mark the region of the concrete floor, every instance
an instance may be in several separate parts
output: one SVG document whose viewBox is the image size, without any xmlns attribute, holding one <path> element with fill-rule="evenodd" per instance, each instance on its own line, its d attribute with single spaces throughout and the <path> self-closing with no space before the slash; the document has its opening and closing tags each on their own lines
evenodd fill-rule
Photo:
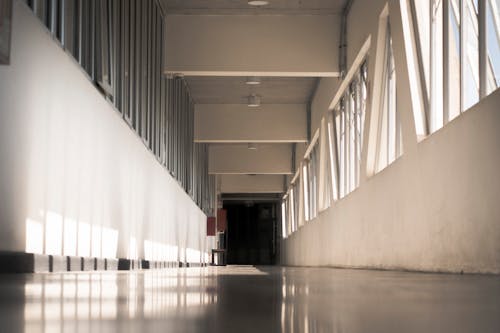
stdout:
<svg viewBox="0 0 500 333">
<path fill-rule="evenodd" d="M 230 266 L 226 267 L 188 268 L 127 272 L 107 272 L 15 275 L 0 275 L 0 332 L 136 332 L 346 332 L 350 333 L 365 332 L 482 332 L 500 332 L 500 276 L 494 276 L 429 274 L 319 268 L 298 268 Z"/>
</svg>

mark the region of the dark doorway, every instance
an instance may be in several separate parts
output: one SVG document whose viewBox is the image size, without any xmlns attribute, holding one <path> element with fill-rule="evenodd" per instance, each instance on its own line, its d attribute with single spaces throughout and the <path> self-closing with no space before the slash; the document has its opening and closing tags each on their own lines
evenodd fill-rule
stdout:
<svg viewBox="0 0 500 333">
<path fill-rule="evenodd" d="M 278 243 L 277 230 L 278 221 L 277 206 L 276 202 L 267 202 L 249 203 L 233 202 L 224 204 L 224 208 L 227 209 L 227 264 L 234 264 L 257 265 L 272 265 L 276 263 Z"/>
</svg>

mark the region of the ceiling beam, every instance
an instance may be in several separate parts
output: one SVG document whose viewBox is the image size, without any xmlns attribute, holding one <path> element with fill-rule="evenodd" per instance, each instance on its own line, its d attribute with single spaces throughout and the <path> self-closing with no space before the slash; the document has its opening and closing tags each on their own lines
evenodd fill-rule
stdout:
<svg viewBox="0 0 500 333">
<path fill-rule="evenodd" d="M 285 191 L 283 184 L 283 175 L 221 175 L 221 193 L 249 193 L 253 194 L 260 193 L 281 193 Z"/>
<path fill-rule="evenodd" d="M 215 144 L 209 146 L 209 174 L 292 174 L 291 166 L 292 144 L 259 144 L 255 145 L 254 149 L 249 149 L 247 144 Z"/>
<path fill-rule="evenodd" d="M 166 15 L 166 42 L 164 69 L 165 74 L 182 74 L 192 76 L 258 76 L 333 77 L 338 76 L 338 63 L 339 15 L 295 15 L 291 16 L 247 15 Z"/>
<path fill-rule="evenodd" d="M 222 142 L 226 143 L 235 142 L 267 142 L 271 143 L 296 142 L 307 142 L 307 136 L 306 105 L 302 104 L 264 104 L 259 107 L 248 107 L 247 105 L 235 104 L 195 104 L 195 142 Z"/>
</svg>

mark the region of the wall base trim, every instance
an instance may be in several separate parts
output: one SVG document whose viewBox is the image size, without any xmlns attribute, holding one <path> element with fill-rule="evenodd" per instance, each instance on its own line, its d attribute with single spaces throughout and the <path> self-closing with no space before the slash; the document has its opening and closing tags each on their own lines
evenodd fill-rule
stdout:
<svg viewBox="0 0 500 333">
<path fill-rule="evenodd" d="M 162 261 L 136 260 L 121 258 L 117 259 L 88 257 L 68 256 L 48 255 L 20 252 L 0 251 L 0 273 L 37 273 L 60 272 L 102 271 L 125 270 L 154 269 L 160 269 L 184 267 L 186 268 L 193 267 L 206 267 L 207 265 L 203 263 L 190 263 Z"/>
</svg>

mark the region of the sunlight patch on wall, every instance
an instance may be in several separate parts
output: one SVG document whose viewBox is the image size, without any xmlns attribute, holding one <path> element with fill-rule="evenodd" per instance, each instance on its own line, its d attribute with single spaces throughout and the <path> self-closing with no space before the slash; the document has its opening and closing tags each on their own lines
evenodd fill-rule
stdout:
<svg viewBox="0 0 500 333">
<path fill-rule="evenodd" d="M 26 245 L 25 250 L 27 253 L 31 253 L 42 254 L 43 252 L 43 227 L 42 223 L 28 218 L 26 221 Z"/>
<path fill-rule="evenodd" d="M 105 258 L 117 258 L 118 238 L 119 235 L 117 230 L 110 228 L 106 227 L 102 227 L 102 256 Z"/>
<path fill-rule="evenodd" d="M 64 222 L 64 247 L 63 251 L 64 255 L 71 256 L 76 256 L 77 252 L 77 223 L 75 220 L 71 219 L 65 219 Z"/>
<path fill-rule="evenodd" d="M 62 216 L 53 212 L 48 211 L 46 217 L 46 222 L 45 245 L 45 253 L 51 255 L 62 255 L 63 221 Z"/>
<path fill-rule="evenodd" d="M 191 263 L 200 262 L 201 260 L 201 252 L 197 250 L 189 248 L 187 248 L 186 251 L 186 258 L 187 262 Z"/>
<path fill-rule="evenodd" d="M 104 242 L 101 242 L 101 238 L 102 232 L 101 226 L 96 225 L 92 225 L 92 230 L 91 249 L 91 253 L 92 257 L 100 258 L 101 256 L 101 245 L 104 245 Z"/>
<path fill-rule="evenodd" d="M 128 254 L 128 258 L 131 259 L 135 260 L 138 259 L 138 255 L 137 242 L 135 237 L 130 237 Z"/>
<path fill-rule="evenodd" d="M 89 257 L 90 255 L 91 230 L 91 228 L 90 224 L 80 222 L 78 228 L 78 255 L 84 257 Z"/>
</svg>

